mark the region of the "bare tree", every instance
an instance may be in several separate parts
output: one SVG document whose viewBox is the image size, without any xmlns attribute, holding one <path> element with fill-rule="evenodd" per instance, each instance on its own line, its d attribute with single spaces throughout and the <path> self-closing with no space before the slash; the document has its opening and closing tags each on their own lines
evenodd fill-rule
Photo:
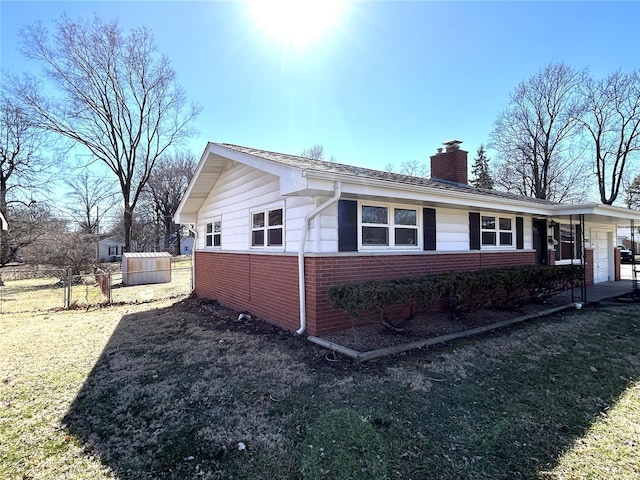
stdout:
<svg viewBox="0 0 640 480">
<path fill-rule="evenodd" d="M 43 263 L 64 269 L 69 268 L 74 276 L 83 273 L 88 273 L 95 264 L 96 258 L 96 254 L 95 237 L 80 231 L 73 231 L 66 229 L 62 224 L 59 228 L 50 230 L 47 234 L 42 236 L 39 241 L 31 245 L 28 250 L 30 258 L 39 259 L 37 263 Z"/>
<path fill-rule="evenodd" d="M 627 74 L 618 71 L 599 81 L 589 79 L 585 83 L 582 90 L 587 111 L 580 121 L 592 142 L 600 196 L 602 204 L 611 204 L 616 200 L 623 182 L 626 167 L 631 159 L 640 151 L 640 70 Z"/>
<path fill-rule="evenodd" d="M 196 162 L 192 155 L 182 152 L 160 158 L 147 183 L 146 191 L 154 207 L 159 225 L 164 236 L 164 249 L 168 250 L 172 233 L 176 234 L 178 253 L 180 249 L 180 229 L 178 225 L 174 224 L 172 218 L 195 170 Z"/>
<path fill-rule="evenodd" d="M 10 228 L 3 240 L 7 247 L 7 257 L 3 261 L 2 265 L 12 261 L 19 261 L 25 259 L 32 262 L 39 263 L 46 262 L 47 258 L 40 255 L 47 250 L 36 246 L 42 245 L 45 239 L 62 230 L 67 231 L 64 221 L 54 216 L 48 206 L 42 203 L 32 201 L 27 204 L 16 202 L 11 203 L 8 208 L 11 220 Z"/>
<path fill-rule="evenodd" d="M 419 177 L 429 177 L 430 171 L 429 167 L 425 162 L 421 162 L 417 160 L 409 160 L 401 163 L 397 168 L 395 164 L 389 163 L 385 165 L 384 170 L 389 173 L 397 173 L 410 176 Z"/>
<path fill-rule="evenodd" d="M 137 252 L 156 251 L 158 234 L 157 227 L 157 215 L 148 199 L 143 195 L 140 200 L 139 208 L 135 211 L 135 216 L 130 233 L 131 239 L 131 251 Z M 124 238 L 123 223 L 119 222 L 114 227 L 110 234 L 119 238 Z M 122 206 L 118 206 L 115 211 L 122 211 Z"/>
<path fill-rule="evenodd" d="M 301 156 L 307 158 L 318 160 L 324 160 L 325 156 L 324 147 L 320 144 L 315 144 L 305 149 L 301 152 Z"/>
<path fill-rule="evenodd" d="M 13 224 L 12 213 L 7 207 L 12 203 L 28 205 L 28 199 L 32 198 L 34 191 L 43 185 L 46 179 L 43 175 L 52 164 L 41 155 L 42 146 L 48 138 L 42 131 L 38 130 L 25 111 L 16 99 L 3 93 L 0 99 L 0 212 Z M 4 265 L 10 259 L 10 243 L 7 232 L 0 230 L 0 264 Z"/>
<path fill-rule="evenodd" d="M 579 120 L 584 108 L 577 90 L 584 79 L 585 74 L 561 63 L 548 65 L 540 72 L 517 86 L 511 94 L 509 105 L 497 118 L 491 136 L 490 146 L 498 152 L 498 163 L 495 176 L 497 185 L 525 196 L 557 201 L 565 200 L 578 190 L 575 186 L 584 174 L 584 169 L 580 167 L 580 153 L 573 153 L 572 139 L 579 133 Z"/>
<path fill-rule="evenodd" d="M 64 16 L 57 22 L 53 37 L 41 23 L 24 28 L 21 32 L 23 55 L 42 64 L 48 82 L 43 85 L 32 77 L 25 77 L 18 87 L 19 93 L 30 107 L 30 113 L 42 128 L 70 139 L 88 150 L 96 158 L 105 164 L 117 177 L 123 199 L 123 223 L 126 251 L 131 249 L 131 231 L 135 208 L 157 160 L 170 147 L 192 134 L 189 125 L 199 112 L 199 107 L 195 105 L 187 106 L 184 92 L 177 84 L 175 73 L 166 57 L 159 55 L 150 31 L 144 27 L 133 29 L 125 36 L 116 21 L 106 23 L 96 17 L 91 21 L 80 20 L 74 21 Z"/>
<path fill-rule="evenodd" d="M 640 175 L 635 177 L 626 190 L 625 195 L 625 204 L 627 208 L 636 210 L 640 209 Z"/>
<path fill-rule="evenodd" d="M 71 189 L 66 196 L 70 204 L 68 208 L 71 216 L 78 225 L 82 233 L 89 234 L 94 234 L 98 233 L 98 227 L 107 213 L 114 207 L 117 202 L 117 191 L 113 182 L 102 176 L 93 176 L 86 170 L 78 176 L 65 179 L 64 183 Z"/>
<path fill-rule="evenodd" d="M 310 147 L 305 149 L 301 152 L 301 156 L 307 158 L 318 160 L 326 160 L 326 153 L 323 145 L 319 144 L 315 144 Z M 332 155 L 328 160 L 328 161 L 332 162 L 336 162 L 336 158 Z"/>
<path fill-rule="evenodd" d="M 429 174 L 429 170 L 425 162 L 421 162 L 417 160 L 412 160 L 410 161 L 406 161 L 401 163 L 399 169 L 399 173 L 406 175 L 418 177 L 427 177 Z"/>
</svg>

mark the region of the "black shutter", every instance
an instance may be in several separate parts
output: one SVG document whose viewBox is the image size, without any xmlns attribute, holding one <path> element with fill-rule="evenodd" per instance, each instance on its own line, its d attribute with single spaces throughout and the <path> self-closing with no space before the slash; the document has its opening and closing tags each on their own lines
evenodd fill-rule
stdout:
<svg viewBox="0 0 640 480">
<path fill-rule="evenodd" d="M 358 226 L 357 221 L 357 202 L 350 200 L 338 200 L 338 250 L 341 252 L 354 251 L 358 251 L 357 230 Z"/>
<path fill-rule="evenodd" d="M 524 232 L 523 217 L 516 217 L 516 249 L 524 249 Z"/>
<path fill-rule="evenodd" d="M 469 223 L 470 245 L 470 250 L 480 250 L 480 213 L 470 212 L 469 215 Z"/>
<path fill-rule="evenodd" d="M 556 261 L 562 260 L 561 255 L 561 241 L 560 224 L 556 223 L 553 230 L 554 234 L 554 240 L 556 240 L 555 251 L 555 257 Z"/>
<path fill-rule="evenodd" d="M 576 247 L 576 259 L 580 259 L 582 256 L 582 234 L 581 225 L 577 224 L 576 226 L 575 224 L 575 240 L 574 240 Z"/>
<path fill-rule="evenodd" d="M 423 223 L 424 227 L 423 236 L 423 248 L 425 251 L 430 250 L 436 250 L 436 210 L 432 208 L 423 208 Z"/>
</svg>

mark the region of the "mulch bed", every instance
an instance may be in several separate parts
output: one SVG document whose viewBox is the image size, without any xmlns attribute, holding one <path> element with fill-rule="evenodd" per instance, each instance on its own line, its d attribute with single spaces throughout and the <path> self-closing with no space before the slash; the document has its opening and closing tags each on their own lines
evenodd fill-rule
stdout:
<svg viewBox="0 0 640 480">
<path fill-rule="evenodd" d="M 341 331 L 323 335 L 320 338 L 360 352 L 365 352 L 418 341 L 467 330 L 550 309 L 566 303 L 566 300 L 559 300 L 552 297 L 543 303 L 534 303 L 522 305 L 512 310 L 503 310 L 483 309 L 471 312 L 466 312 L 462 318 L 454 318 L 447 312 L 440 313 L 430 312 L 417 316 L 402 324 L 404 332 L 395 332 L 378 323 L 361 324 L 354 320 L 353 327 Z M 290 337 L 293 341 L 297 336 L 254 316 L 239 318 L 239 312 L 227 308 L 215 301 L 197 298 L 190 298 L 182 301 L 183 306 L 204 315 L 199 317 L 201 322 L 211 328 L 224 330 L 228 329 L 262 335 L 276 335 L 283 340 Z"/>
<path fill-rule="evenodd" d="M 556 307 L 565 302 L 554 301 L 553 298 L 543 303 L 533 303 L 519 306 L 516 310 L 503 310 L 483 309 L 471 312 L 466 312 L 462 318 L 453 318 L 448 312 L 438 313 L 427 312 L 413 318 L 402 325 L 404 332 L 395 332 L 378 323 L 359 326 L 355 320 L 353 327 L 337 332 L 320 336 L 323 339 L 360 352 L 364 352 L 392 346 L 405 344 L 421 340 L 459 332 L 523 316 L 532 313 L 536 313 Z"/>
</svg>

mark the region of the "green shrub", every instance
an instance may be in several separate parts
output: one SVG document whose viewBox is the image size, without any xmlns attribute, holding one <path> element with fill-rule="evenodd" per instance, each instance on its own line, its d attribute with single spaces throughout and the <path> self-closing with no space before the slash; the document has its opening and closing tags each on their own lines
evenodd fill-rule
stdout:
<svg viewBox="0 0 640 480">
<path fill-rule="evenodd" d="M 410 310 L 410 315 L 427 308 L 440 300 L 448 287 L 446 279 L 440 276 L 417 277 L 397 280 L 377 281 L 371 281 L 355 284 L 348 284 L 329 287 L 329 300 L 333 307 L 343 310 L 352 317 L 357 317 L 366 312 L 374 312 L 380 321 L 388 320 L 403 310 Z"/>
<path fill-rule="evenodd" d="M 375 281 L 332 286 L 328 290 L 328 298 L 334 308 L 341 309 L 354 318 L 373 312 L 381 322 L 389 320 L 407 311 L 409 317 L 425 310 L 443 300 L 452 316 L 461 317 L 465 312 L 485 308 L 511 308 L 519 304 L 535 300 L 540 301 L 557 292 L 576 284 L 581 277 L 583 271 L 581 267 L 572 265 L 564 266 L 525 266 L 440 274 L 395 280 Z"/>
</svg>

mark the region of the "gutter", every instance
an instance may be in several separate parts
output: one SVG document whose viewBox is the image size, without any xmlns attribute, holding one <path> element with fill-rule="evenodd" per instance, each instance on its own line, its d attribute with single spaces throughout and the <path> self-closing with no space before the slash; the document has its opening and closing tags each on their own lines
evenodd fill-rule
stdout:
<svg viewBox="0 0 640 480">
<path fill-rule="evenodd" d="M 342 182 L 334 182 L 334 195 L 328 200 L 307 214 L 304 220 L 302 236 L 298 254 L 299 291 L 300 313 L 300 326 L 296 333 L 303 334 L 306 329 L 306 287 L 305 280 L 304 255 L 309 228 L 311 219 L 330 206 L 337 202 L 340 198 L 342 190 Z"/>
<path fill-rule="evenodd" d="M 193 293 L 195 286 L 195 255 L 197 244 L 198 235 L 197 230 L 193 228 L 189 225 L 185 225 L 188 231 L 194 234 L 194 239 L 192 251 L 191 255 L 192 259 L 191 272 L 191 283 L 190 287 L 191 289 L 191 293 Z"/>
</svg>

